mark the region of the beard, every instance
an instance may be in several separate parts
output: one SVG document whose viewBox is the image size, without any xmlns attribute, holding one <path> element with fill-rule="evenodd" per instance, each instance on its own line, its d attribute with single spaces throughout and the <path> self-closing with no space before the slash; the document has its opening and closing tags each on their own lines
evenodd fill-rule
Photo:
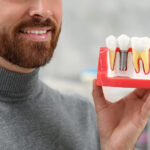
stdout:
<svg viewBox="0 0 150 150">
<path fill-rule="evenodd" d="M 7 30 L 4 27 L 4 29 L 0 31 L 0 56 L 11 63 L 16 65 L 20 67 L 27 68 L 37 68 L 43 66 L 44 66 L 48 63 L 49 63 L 52 57 L 57 44 L 58 40 L 61 30 L 61 25 L 59 28 L 57 25 L 56 21 L 53 19 L 48 19 L 44 22 L 41 22 L 41 20 L 37 18 L 35 18 L 30 21 L 21 23 L 21 24 L 17 26 L 12 34 L 9 34 Z M 24 37 L 23 33 L 20 32 L 20 30 L 22 30 L 28 27 L 52 27 L 53 30 L 51 32 L 51 40 L 39 41 L 33 41 Z"/>
</svg>

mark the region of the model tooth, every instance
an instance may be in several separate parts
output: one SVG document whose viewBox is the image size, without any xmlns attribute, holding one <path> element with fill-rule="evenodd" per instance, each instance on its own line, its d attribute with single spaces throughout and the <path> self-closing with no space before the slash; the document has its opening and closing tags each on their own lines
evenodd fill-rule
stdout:
<svg viewBox="0 0 150 150">
<path fill-rule="evenodd" d="M 139 72 L 140 68 L 139 67 L 139 59 L 142 59 L 145 73 L 147 74 L 149 71 L 149 41 L 150 41 L 148 37 L 139 38 L 135 37 L 134 36 L 131 40 L 132 50 L 133 64 L 135 68 L 136 72 Z"/>
<path fill-rule="evenodd" d="M 133 64 L 136 72 L 139 72 L 139 66 L 138 61 L 140 57 L 140 52 L 139 54 L 138 48 L 141 46 L 139 44 L 140 38 L 136 37 L 132 37 L 131 40 L 132 54 Z"/>
<path fill-rule="evenodd" d="M 145 37 L 141 39 L 141 44 L 143 48 L 143 51 L 141 53 L 141 57 L 143 62 L 144 68 L 145 73 L 147 74 L 149 71 L 149 38 Z"/>
<path fill-rule="evenodd" d="M 106 45 L 109 50 L 109 52 L 110 64 L 112 71 L 114 68 L 115 58 L 116 54 L 117 42 L 116 37 L 115 37 L 111 35 L 110 36 L 106 38 Z"/>
<path fill-rule="evenodd" d="M 130 46 L 130 38 L 126 35 L 122 34 L 124 35 L 122 35 L 119 37 L 118 38 L 117 43 L 118 41 L 118 45 L 120 49 L 120 69 L 121 71 L 125 71 L 127 68 L 127 53 Z"/>
</svg>

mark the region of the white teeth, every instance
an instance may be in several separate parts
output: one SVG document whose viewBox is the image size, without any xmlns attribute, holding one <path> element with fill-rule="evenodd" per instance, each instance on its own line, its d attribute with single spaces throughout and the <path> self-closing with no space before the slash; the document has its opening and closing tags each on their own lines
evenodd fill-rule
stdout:
<svg viewBox="0 0 150 150">
<path fill-rule="evenodd" d="M 22 32 L 26 33 L 39 34 L 44 34 L 48 32 L 45 30 L 41 31 L 43 30 L 39 31 L 36 31 L 32 30 L 30 31 L 24 31 Z"/>
<path fill-rule="evenodd" d="M 116 37 L 115 37 L 111 35 L 110 36 L 106 38 L 106 45 L 110 50 L 115 51 L 117 47 L 117 42 Z"/>
<path fill-rule="evenodd" d="M 143 37 L 142 39 L 141 37 L 141 42 L 143 49 L 144 50 L 148 50 L 149 48 L 149 41 L 150 41 L 148 37 Z"/>
<path fill-rule="evenodd" d="M 119 48 L 121 49 L 119 50 L 126 51 L 130 48 L 130 38 L 126 35 L 122 34 L 124 35 L 119 36 L 117 40 Z"/>
<path fill-rule="evenodd" d="M 132 37 L 131 39 L 131 43 L 132 49 L 139 51 L 137 52 L 142 52 L 144 50 L 148 50 L 149 48 L 149 41 L 150 41 L 148 37 L 139 38 L 137 37 Z"/>
<path fill-rule="evenodd" d="M 137 50 L 138 50 L 142 51 L 144 49 L 141 48 L 140 39 L 141 38 L 136 37 L 132 37 L 131 40 L 131 45 L 132 49 Z"/>
</svg>

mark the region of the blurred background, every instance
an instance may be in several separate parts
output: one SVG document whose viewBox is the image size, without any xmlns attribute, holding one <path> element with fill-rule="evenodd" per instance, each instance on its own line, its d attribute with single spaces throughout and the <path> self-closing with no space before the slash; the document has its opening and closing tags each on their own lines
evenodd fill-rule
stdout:
<svg viewBox="0 0 150 150">
<path fill-rule="evenodd" d="M 92 91 L 92 79 L 96 77 L 96 72 L 98 60 L 99 52 L 99 48 L 105 46 L 105 39 L 108 35 L 113 34 L 114 36 L 118 36 L 121 34 L 126 34 L 130 36 L 150 36 L 150 23 L 149 19 L 150 9 L 150 0 L 101 0 L 97 1 L 77 0 L 70 0 L 68 1 L 63 1 L 63 19 L 62 30 L 58 44 L 54 56 L 49 64 L 44 67 L 40 69 L 40 77 L 46 84 L 63 92 L 78 93 L 83 96 L 88 98 L 92 103 L 91 89 Z M 105 87 L 104 90 L 106 98 L 111 101 L 115 101 L 128 93 L 134 89 L 117 88 Z M 148 138 L 147 137 L 147 127 L 142 135 L 137 144 L 137 149 L 141 149 L 144 150 L 148 149 L 147 142 Z"/>
</svg>

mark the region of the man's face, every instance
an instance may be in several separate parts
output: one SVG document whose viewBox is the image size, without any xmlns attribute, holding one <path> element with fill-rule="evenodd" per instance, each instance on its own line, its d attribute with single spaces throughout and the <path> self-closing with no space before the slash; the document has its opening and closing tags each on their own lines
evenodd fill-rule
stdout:
<svg viewBox="0 0 150 150">
<path fill-rule="evenodd" d="M 55 48 L 57 44 L 58 39 L 61 28 L 62 18 L 62 0 L 0 0 L 0 52 L 0 56 L 12 63 L 21 67 L 30 68 L 34 68 L 38 67 L 43 66 L 49 62 L 53 54 Z M 40 31 L 44 30 L 47 32 L 42 34 L 36 33 L 38 34 L 32 33 L 23 33 L 23 31 L 32 31 Z"/>
</svg>

